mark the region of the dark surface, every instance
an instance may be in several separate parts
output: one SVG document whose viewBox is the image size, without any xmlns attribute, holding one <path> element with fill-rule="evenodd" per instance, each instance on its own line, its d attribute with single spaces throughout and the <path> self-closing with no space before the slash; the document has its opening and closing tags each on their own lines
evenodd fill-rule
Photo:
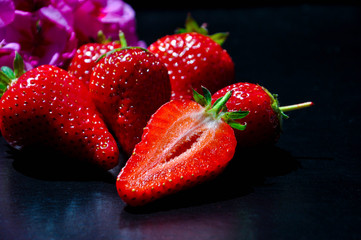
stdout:
<svg viewBox="0 0 361 240">
<path fill-rule="evenodd" d="M 276 5 L 244 6 L 222 9 L 194 9 L 190 11 L 199 22 L 207 22 L 211 32 L 230 31 L 230 36 L 224 46 L 229 52 L 235 62 L 238 81 L 249 81 L 259 83 L 280 96 L 280 102 L 284 105 L 311 100 L 315 102 L 315 107 L 288 114 L 292 117 L 284 122 L 284 133 L 275 148 L 239 151 L 223 175 L 211 182 L 138 209 L 127 208 L 117 195 L 114 183 L 119 168 L 106 173 L 88 169 L 49 164 L 56 157 L 50 154 L 33 163 L 31 153 L 14 153 L 0 137 L 0 239 L 158 239 L 316 239 L 361 239 L 361 165 L 360 161 L 361 81 L 361 8 L 355 5 L 324 5 L 294 4 L 289 6 Z M 182 26 L 188 9 L 151 10 L 137 6 L 138 34 L 149 44 L 165 34 L 172 33 L 175 27 Z"/>
</svg>

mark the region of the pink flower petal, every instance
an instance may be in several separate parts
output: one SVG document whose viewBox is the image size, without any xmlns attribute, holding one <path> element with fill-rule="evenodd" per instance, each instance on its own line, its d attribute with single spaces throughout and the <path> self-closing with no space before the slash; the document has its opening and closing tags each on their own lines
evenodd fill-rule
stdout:
<svg viewBox="0 0 361 240">
<path fill-rule="evenodd" d="M 15 14 L 15 7 L 13 1 L 9 0 L 0 0 L 0 27 L 3 27 L 13 21 Z"/>
</svg>

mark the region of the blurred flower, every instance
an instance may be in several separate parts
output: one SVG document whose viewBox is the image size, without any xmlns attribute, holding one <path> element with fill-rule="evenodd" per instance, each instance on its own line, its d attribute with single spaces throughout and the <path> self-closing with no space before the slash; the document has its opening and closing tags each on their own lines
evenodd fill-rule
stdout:
<svg viewBox="0 0 361 240">
<path fill-rule="evenodd" d="M 0 27 L 3 27 L 13 21 L 15 15 L 14 10 L 15 12 L 15 7 L 13 1 L 9 0 L 2 0 L 0 4 Z"/>
<path fill-rule="evenodd" d="M 44 64 L 50 64 L 66 68 L 69 62 L 74 55 L 78 47 L 83 44 L 94 41 L 99 30 L 102 30 L 106 37 L 110 37 L 114 40 L 118 40 L 118 35 L 120 30 L 124 32 L 126 38 L 129 46 L 140 46 L 145 47 L 145 43 L 138 40 L 136 33 L 135 12 L 129 5 L 120 0 L 12 0 L 0 0 L 0 63 L 9 66 L 12 62 L 6 63 L 7 59 L 11 59 L 15 51 L 19 51 L 26 63 L 30 66 L 35 67 Z"/>
<path fill-rule="evenodd" d="M 34 13 L 15 10 L 15 15 L 14 19 L 11 23 L 0 29 L 0 35 L 6 42 L 17 43 L 20 45 L 19 53 L 20 53 L 25 61 L 30 63 L 33 67 L 44 64 L 50 64 L 64 67 L 75 52 L 77 47 L 77 40 L 71 27 L 65 24 L 60 18 L 61 14 L 58 10 L 51 6 L 45 7 Z"/>
<path fill-rule="evenodd" d="M 110 37 L 114 40 L 119 39 L 119 31 L 123 31 L 129 46 L 140 46 L 145 47 L 145 43 L 138 40 L 136 33 L 136 28 L 135 13 L 131 6 L 120 0 L 88 0 L 86 1 L 79 1 L 79 4 L 74 9 L 74 27 L 78 38 L 81 44 L 91 41 L 97 37 L 97 33 L 102 30 L 106 37 Z"/>
</svg>

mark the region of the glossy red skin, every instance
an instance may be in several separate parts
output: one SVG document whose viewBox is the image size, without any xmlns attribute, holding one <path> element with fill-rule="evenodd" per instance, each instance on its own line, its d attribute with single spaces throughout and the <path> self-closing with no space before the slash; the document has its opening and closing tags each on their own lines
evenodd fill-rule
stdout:
<svg viewBox="0 0 361 240">
<path fill-rule="evenodd" d="M 214 92 L 234 82 L 234 64 L 228 53 L 217 43 L 213 41 L 210 37 L 194 32 L 192 33 L 185 33 L 166 36 L 158 40 L 149 46 L 148 49 L 161 59 L 168 69 L 172 88 L 172 99 L 193 99 L 192 88 L 201 93 L 201 86 L 206 87 L 210 92 Z"/>
<path fill-rule="evenodd" d="M 165 104 L 152 116 L 144 130 L 141 143 L 137 144 L 132 155 L 118 176 L 116 184 L 119 196 L 128 204 L 132 206 L 143 205 L 154 200 L 190 187 L 215 177 L 223 170 L 234 155 L 236 145 L 236 141 L 233 130 L 229 125 L 220 120 L 212 120 L 204 114 L 204 108 L 197 103 L 189 100 L 174 100 Z"/>
<path fill-rule="evenodd" d="M 235 130 L 235 134 L 238 142 L 237 147 L 253 147 L 268 146 L 276 143 L 280 136 L 281 128 L 281 123 L 280 118 L 271 105 L 273 101 L 266 91 L 260 85 L 249 83 L 236 83 L 222 89 L 215 93 L 212 97 L 213 102 L 220 97 L 224 96 L 228 91 L 233 90 L 232 96 L 226 104 L 228 111 L 236 111 L 240 110 L 245 111 L 249 111 L 249 114 L 244 118 L 236 120 L 242 124 L 247 124 L 246 129 L 242 131 Z"/>
<path fill-rule="evenodd" d="M 5 93 L 1 99 L 1 107 L 0 115 L 1 123 L 0 128 L 3 136 L 10 145 L 15 148 L 20 149 L 42 146 L 53 148 L 72 158 L 82 161 L 86 161 L 106 169 L 111 169 L 117 165 L 119 153 L 116 142 L 108 130 L 90 97 L 87 88 L 80 81 L 63 70 L 54 66 L 44 65 L 29 71 L 22 75 Z"/>
<path fill-rule="evenodd" d="M 132 48 L 115 52 L 111 55 L 102 59 L 96 66 L 93 73 L 89 87 L 90 94 L 99 110 L 104 116 L 106 121 L 114 133 L 123 149 L 130 156 L 135 145 L 141 140 L 143 129 L 151 116 L 161 105 L 170 100 L 171 91 L 168 73 L 166 68 L 152 52 L 137 48 Z"/>
<path fill-rule="evenodd" d="M 117 48 L 121 47 L 120 43 L 113 42 L 111 43 L 102 44 L 100 43 L 90 43 L 82 45 L 76 52 L 75 56 L 73 57 L 71 62 L 68 68 L 68 72 L 79 79 L 84 82 L 87 87 L 88 87 L 91 75 L 94 67 L 99 57 L 108 52 Z"/>
</svg>

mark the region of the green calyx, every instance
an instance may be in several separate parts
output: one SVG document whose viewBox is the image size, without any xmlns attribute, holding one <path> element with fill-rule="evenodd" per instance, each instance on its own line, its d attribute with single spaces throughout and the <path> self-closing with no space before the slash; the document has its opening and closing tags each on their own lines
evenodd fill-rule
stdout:
<svg viewBox="0 0 361 240">
<path fill-rule="evenodd" d="M 102 30 L 99 30 L 97 34 L 97 36 L 95 42 L 98 43 L 104 44 L 112 42 L 112 41 L 111 37 L 107 38 L 103 32 Z"/>
<path fill-rule="evenodd" d="M 285 106 L 280 106 L 278 99 L 278 96 L 279 95 L 270 93 L 266 88 L 262 87 L 262 88 L 269 96 L 271 100 L 271 106 L 273 110 L 277 115 L 280 123 L 281 123 L 281 127 L 282 129 L 282 125 L 283 119 L 287 119 L 290 117 L 284 113 L 287 112 L 309 107 L 313 105 L 313 102 L 307 102 L 296 104 Z"/>
<path fill-rule="evenodd" d="M 222 45 L 228 37 L 229 33 L 225 32 L 220 33 L 216 33 L 211 35 L 208 34 L 208 28 L 207 30 L 206 25 L 204 22 L 200 27 L 198 24 L 195 20 L 191 15 L 192 14 L 188 14 L 186 19 L 185 26 L 184 28 L 180 28 L 176 29 L 176 33 L 186 33 L 195 32 L 208 36 L 213 40 L 220 45 Z"/>
<path fill-rule="evenodd" d="M 280 105 L 278 99 L 278 94 L 273 94 L 266 89 L 267 88 L 262 87 L 262 88 L 269 96 L 271 100 L 271 106 L 273 110 L 277 115 L 281 123 L 282 121 L 282 119 L 287 119 L 290 117 L 284 113 L 280 108 Z"/>
<path fill-rule="evenodd" d="M 229 100 L 232 95 L 232 91 L 227 92 L 224 96 L 216 100 L 212 106 L 212 96 L 208 89 L 202 86 L 203 95 L 199 93 L 193 89 L 193 94 L 194 100 L 205 108 L 205 112 L 211 116 L 215 119 L 221 119 L 232 127 L 238 130 L 244 130 L 246 127 L 246 125 L 241 124 L 234 120 L 241 119 L 248 115 L 249 111 L 240 111 L 228 112 L 226 105 L 227 101 Z"/>
<path fill-rule="evenodd" d="M 122 48 L 117 48 L 107 52 L 99 57 L 96 61 L 97 64 L 102 58 L 107 57 L 116 52 L 128 49 L 140 49 L 145 51 L 148 52 L 148 49 L 142 48 L 143 47 L 138 47 L 128 46 L 125 37 L 124 33 L 121 31 L 119 32 L 119 36 L 121 47 Z"/>
<path fill-rule="evenodd" d="M 122 31 L 119 31 L 119 40 L 114 40 L 110 37 L 107 38 L 103 32 L 102 30 L 99 30 L 97 34 L 96 43 L 99 43 L 103 44 L 112 43 L 112 42 L 121 44 L 122 47 L 126 47 L 127 45 L 124 34 Z"/>
<path fill-rule="evenodd" d="M 3 95 L 11 85 L 14 82 L 23 74 L 25 73 L 24 63 L 22 57 L 16 51 L 13 66 L 14 71 L 10 68 L 6 66 L 1 67 L 0 76 L 0 99 Z"/>
</svg>

